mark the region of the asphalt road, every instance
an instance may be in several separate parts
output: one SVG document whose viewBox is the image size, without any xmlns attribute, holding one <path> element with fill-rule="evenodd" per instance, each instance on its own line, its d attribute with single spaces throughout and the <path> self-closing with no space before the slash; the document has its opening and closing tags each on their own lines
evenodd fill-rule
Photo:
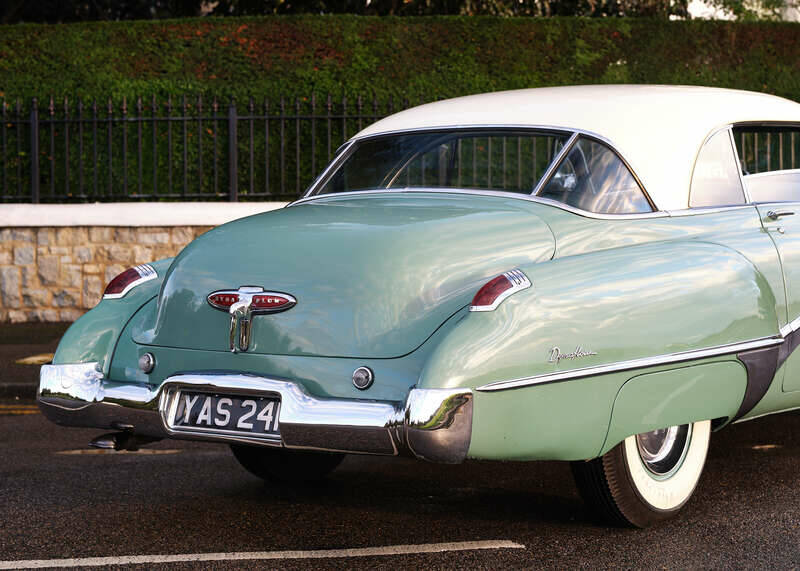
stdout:
<svg viewBox="0 0 800 571">
<path fill-rule="evenodd" d="M 596 526 L 589 518 L 575 490 L 567 464 L 551 462 L 525 463 L 468 463 L 458 466 L 439 466 L 403 459 L 350 456 L 323 486 L 296 489 L 267 486 L 240 468 L 225 445 L 172 441 L 163 441 L 140 453 L 82 453 L 98 431 L 60 428 L 48 422 L 29 404 L 6 401 L 0 405 L 0 567 L 24 560 L 265 551 L 352 549 L 437 543 L 503 541 L 525 547 L 359 557 L 358 550 L 320 559 L 251 560 L 128 565 L 132 568 L 196 569 L 264 568 L 490 568 L 513 567 L 735 568 L 796 567 L 800 564 L 800 414 L 785 414 L 734 426 L 713 435 L 709 459 L 699 489 L 680 517 L 645 531 Z"/>
</svg>

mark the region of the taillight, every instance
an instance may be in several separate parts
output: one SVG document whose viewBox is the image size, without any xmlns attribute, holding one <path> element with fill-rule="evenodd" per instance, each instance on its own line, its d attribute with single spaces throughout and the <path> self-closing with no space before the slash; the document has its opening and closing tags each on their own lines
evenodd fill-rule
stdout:
<svg viewBox="0 0 800 571">
<path fill-rule="evenodd" d="M 526 289 L 531 286 L 531 282 L 521 270 L 517 269 L 513 269 L 494 278 L 482 286 L 473 299 L 469 309 L 471 311 L 492 311 L 505 299 L 514 293 Z"/>
<path fill-rule="evenodd" d="M 251 308 L 259 310 L 276 310 L 288 305 L 294 305 L 295 301 L 285 296 L 275 293 L 269 293 L 271 294 L 254 295 L 252 299 Z"/>
<path fill-rule="evenodd" d="M 240 298 L 237 292 L 217 292 L 208 296 L 208 302 L 213 306 L 219 309 L 229 309 L 234 303 L 238 302 Z"/>
<path fill-rule="evenodd" d="M 153 267 L 148 264 L 143 264 L 126 270 L 121 273 L 111 280 L 104 291 L 103 299 L 115 299 L 123 297 L 131 289 L 145 282 L 156 278 L 157 274 Z"/>
</svg>

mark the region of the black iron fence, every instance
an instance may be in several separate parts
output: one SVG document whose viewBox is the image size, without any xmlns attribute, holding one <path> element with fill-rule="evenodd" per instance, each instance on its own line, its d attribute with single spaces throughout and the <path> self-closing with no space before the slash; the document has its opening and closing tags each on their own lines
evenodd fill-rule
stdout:
<svg viewBox="0 0 800 571">
<path fill-rule="evenodd" d="M 408 100 L 379 102 L 374 98 L 319 97 L 314 96 L 276 101 L 221 101 L 200 97 L 161 100 L 77 101 L 19 102 L 0 101 L 0 202 L 79 202 L 145 200 L 290 200 L 299 196 L 331 158 L 339 146 L 358 131 L 377 119 L 410 106 Z"/>
</svg>

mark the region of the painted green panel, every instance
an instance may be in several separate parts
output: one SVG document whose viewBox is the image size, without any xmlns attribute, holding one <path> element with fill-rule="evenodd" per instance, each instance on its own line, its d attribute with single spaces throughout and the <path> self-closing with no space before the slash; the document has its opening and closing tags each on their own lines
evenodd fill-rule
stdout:
<svg viewBox="0 0 800 571">
<path fill-rule="evenodd" d="M 54 364 L 97 362 L 101 363 L 103 372 L 108 374 L 111 354 L 123 328 L 134 313 L 145 303 L 156 296 L 164 275 L 172 260 L 171 258 L 150 263 L 159 276 L 155 279 L 144 283 L 132 289 L 121 299 L 101 300 L 98 305 L 73 323 L 61 339 L 53 360 Z"/>
<path fill-rule="evenodd" d="M 630 376 L 630 372 L 558 383 L 490 393 L 482 392 L 475 393 L 472 439 L 468 454 L 470 458 L 508 460 L 579 460 L 594 457 L 602 445 L 607 433 L 612 405 L 620 386 Z"/>
<path fill-rule="evenodd" d="M 298 304 L 288 311 L 253 319 L 251 353 L 389 358 L 408 354 L 421 344 L 442 322 L 467 303 L 485 281 L 514 266 L 551 258 L 555 247 L 550 229 L 534 213 L 539 204 L 508 198 L 420 193 L 325 199 L 239 220 L 222 226 L 199 237 L 176 258 L 162 290 L 155 329 L 136 338 L 140 342 L 153 345 L 212 350 L 227 350 L 229 315 L 206 304 L 206 296 L 213 291 L 251 285 L 296 296 Z"/>
<path fill-rule="evenodd" d="M 559 259 L 523 268 L 534 283 L 532 287 L 508 297 L 495 311 L 470 313 L 441 343 L 423 369 L 420 386 L 475 387 L 490 383 L 734 343 L 770 336 L 778 331 L 771 289 L 751 264 L 737 252 L 714 244 L 692 241 L 648 244 Z M 548 360 L 554 346 L 567 354 L 579 347 L 589 355 L 556 363 Z"/>
<path fill-rule="evenodd" d="M 724 417 L 731 418 L 737 411 L 743 399 L 747 383 L 747 373 L 740 361 L 723 361 L 636 376 L 623 385 L 614 403 L 608 435 L 600 454 L 605 453 L 630 435 L 701 420 L 711 420 Z"/>
</svg>

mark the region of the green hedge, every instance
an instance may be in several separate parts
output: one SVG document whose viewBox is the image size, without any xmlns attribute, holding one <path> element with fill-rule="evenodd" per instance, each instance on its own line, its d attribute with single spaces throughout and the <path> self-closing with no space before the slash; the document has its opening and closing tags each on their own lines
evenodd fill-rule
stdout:
<svg viewBox="0 0 800 571">
<path fill-rule="evenodd" d="M 0 94 L 8 100 L 53 96 L 112 98 L 190 94 L 277 99 L 280 94 L 290 97 L 320 94 L 377 96 L 382 101 L 391 96 L 414 101 L 496 90 L 548 85 L 619 82 L 701 84 L 764 91 L 800 100 L 800 24 L 619 19 L 451 17 L 272 16 L 256 18 L 203 19 L 51 25 L 0 26 Z"/>
</svg>

